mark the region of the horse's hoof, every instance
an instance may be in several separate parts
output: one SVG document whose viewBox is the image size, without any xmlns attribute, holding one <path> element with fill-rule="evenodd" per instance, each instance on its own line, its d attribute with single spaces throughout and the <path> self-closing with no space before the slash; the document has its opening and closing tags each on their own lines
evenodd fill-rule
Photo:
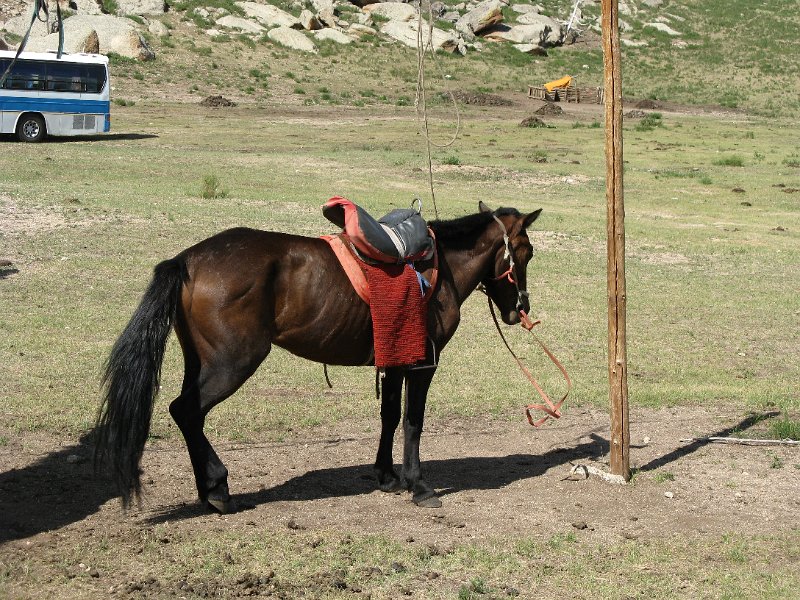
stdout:
<svg viewBox="0 0 800 600">
<path fill-rule="evenodd" d="M 431 493 L 426 493 L 424 494 L 414 495 L 411 500 L 418 506 L 424 508 L 442 508 L 442 501 L 435 494 Z"/>
<path fill-rule="evenodd" d="M 235 513 L 238 509 L 236 502 L 232 499 L 224 500 L 209 498 L 206 500 L 208 508 L 212 511 L 222 515 Z"/>
</svg>

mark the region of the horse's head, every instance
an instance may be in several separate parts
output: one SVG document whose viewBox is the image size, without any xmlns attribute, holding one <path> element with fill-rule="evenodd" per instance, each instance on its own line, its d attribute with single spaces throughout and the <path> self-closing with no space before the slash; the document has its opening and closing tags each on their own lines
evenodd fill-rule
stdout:
<svg viewBox="0 0 800 600">
<path fill-rule="evenodd" d="M 502 320 L 507 324 L 512 325 L 519 323 L 521 319 L 520 311 L 529 312 L 530 307 L 527 289 L 526 271 L 528 263 L 533 255 L 533 248 L 528 237 L 526 230 L 539 216 L 541 208 L 525 216 L 514 210 L 503 210 L 493 211 L 480 201 L 479 208 L 481 212 L 492 214 L 494 221 L 488 228 L 493 228 L 499 242 L 493 245 L 496 249 L 492 268 L 481 282 L 489 296 L 499 309 Z"/>
</svg>

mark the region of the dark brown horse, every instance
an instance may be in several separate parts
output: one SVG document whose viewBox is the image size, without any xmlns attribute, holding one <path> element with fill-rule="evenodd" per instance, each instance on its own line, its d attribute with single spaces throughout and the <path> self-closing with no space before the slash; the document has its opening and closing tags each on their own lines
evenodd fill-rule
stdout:
<svg viewBox="0 0 800 600">
<path fill-rule="evenodd" d="M 203 432 L 205 418 L 212 408 L 233 394 L 254 373 L 274 344 L 306 359 L 333 365 L 357 366 L 371 364 L 373 353 L 372 328 L 369 306 L 359 298 L 328 244 L 320 239 L 236 227 L 216 235 L 159 264 L 136 312 L 111 351 L 105 371 L 105 396 L 98 422 L 97 460 L 109 464 L 126 506 L 141 492 L 140 461 L 147 437 L 167 339 L 173 326 L 183 351 L 185 370 L 181 394 L 170 405 L 169 411 L 186 439 L 200 499 L 215 511 L 228 512 L 234 508 L 229 492 L 226 469 Z M 503 208 L 492 211 L 480 202 L 480 213 L 453 220 L 431 222 L 439 253 L 439 281 L 429 303 L 427 331 L 431 342 L 426 363 L 432 366 L 458 327 L 462 302 L 482 283 L 507 325 L 520 322 L 520 310 L 529 311 L 526 287 L 526 267 L 533 254 L 526 229 L 542 211 L 523 215 L 514 209 Z M 411 490 L 415 504 L 432 508 L 442 504 L 431 487 L 421 477 L 419 450 L 427 393 L 436 369 L 432 367 L 419 369 L 388 368 L 382 381 L 381 432 L 375 467 L 379 488 L 385 491 Z M 403 380 L 407 386 L 405 406 L 403 468 L 400 476 L 395 472 L 392 450 L 394 434 L 401 418 Z M 432 262 L 416 265 L 430 271 Z"/>
</svg>

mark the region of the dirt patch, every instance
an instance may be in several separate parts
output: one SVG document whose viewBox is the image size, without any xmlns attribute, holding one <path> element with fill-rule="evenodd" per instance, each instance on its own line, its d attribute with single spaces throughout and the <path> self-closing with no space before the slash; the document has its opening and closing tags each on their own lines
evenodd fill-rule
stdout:
<svg viewBox="0 0 800 600">
<path fill-rule="evenodd" d="M 334 531 L 355 536 L 381 536 L 437 552 L 469 542 L 561 535 L 568 530 L 595 547 L 631 540 L 658 540 L 677 535 L 690 539 L 711 538 L 734 530 L 739 536 L 787 533 L 800 526 L 800 500 L 797 496 L 798 448 L 715 445 L 695 438 L 741 431 L 752 434 L 763 425 L 762 416 L 745 417 L 726 407 L 634 410 L 631 419 L 632 464 L 638 468 L 633 484 L 621 487 L 594 478 L 578 479 L 569 475 L 574 463 L 606 468 L 608 417 L 604 411 L 572 409 L 561 421 L 536 431 L 521 420 L 509 423 L 474 420 L 432 420 L 421 444 L 427 480 L 436 486 L 445 505 L 440 509 L 420 509 L 411 503 L 408 495 L 376 492 L 372 470 L 377 434 L 365 434 L 366 423 L 351 423 L 299 432 L 286 441 L 243 444 L 216 442 L 217 450 L 229 468 L 231 486 L 243 511 L 223 517 L 208 515 L 195 501 L 194 481 L 184 445 L 178 442 L 152 442 L 143 456 L 145 504 L 123 515 L 109 483 L 92 475 L 91 448 L 84 440 L 71 443 L 47 435 L 1 432 L 7 441 L 0 458 L 0 486 L 4 507 L 0 515 L 0 548 L 7 559 L 35 573 L 43 594 L 50 576 L 80 578 L 87 597 L 102 597 L 112 589 L 117 597 L 235 597 L 260 595 L 291 597 L 300 592 L 268 571 L 245 571 L 229 580 L 187 580 L 187 575 L 170 571 L 169 561 L 141 568 L 114 563 L 112 555 L 86 556 L 86 540 L 105 535 L 115 555 L 134 557 L 151 547 L 162 547 L 167 557 L 170 546 L 252 536 L 254 531 L 286 531 L 307 537 L 312 550 Z M 319 572 L 319 589 L 344 590 L 349 586 L 342 572 Z M 234 560 L 220 540 L 219 564 Z M 391 563 L 384 570 L 403 570 L 403 563 Z"/>
<path fill-rule="evenodd" d="M 519 125 L 520 127 L 533 128 L 546 128 L 547 124 L 540 118 L 536 116 L 529 116 L 522 120 Z"/>
<path fill-rule="evenodd" d="M 514 103 L 510 100 L 501 96 L 479 92 L 454 91 L 453 95 L 457 101 L 467 105 L 484 106 L 512 106 Z M 449 99 L 449 95 L 443 95 L 443 99 Z"/>
<path fill-rule="evenodd" d="M 545 116 L 559 116 L 564 114 L 563 109 L 559 106 L 551 102 L 547 102 L 534 112 L 536 115 Z"/>
<path fill-rule="evenodd" d="M 640 109 L 645 109 L 652 110 L 659 109 L 663 106 L 658 102 L 651 99 L 644 99 L 637 102 L 635 106 Z"/>
<path fill-rule="evenodd" d="M 235 107 L 236 103 L 220 95 L 211 95 L 202 100 L 199 104 L 205 107 Z"/>
</svg>

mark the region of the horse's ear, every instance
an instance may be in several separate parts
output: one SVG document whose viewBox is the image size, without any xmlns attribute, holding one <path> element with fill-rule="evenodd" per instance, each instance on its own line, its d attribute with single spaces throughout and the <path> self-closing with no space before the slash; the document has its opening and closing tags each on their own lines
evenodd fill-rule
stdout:
<svg viewBox="0 0 800 600">
<path fill-rule="evenodd" d="M 523 229 L 527 229 L 539 216 L 543 209 L 539 209 L 525 216 L 523 220 Z"/>
<path fill-rule="evenodd" d="M 479 201 L 479 211 L 482 213 L 489 213 L 493 212 L 483 201 Z"/>
</svg>

